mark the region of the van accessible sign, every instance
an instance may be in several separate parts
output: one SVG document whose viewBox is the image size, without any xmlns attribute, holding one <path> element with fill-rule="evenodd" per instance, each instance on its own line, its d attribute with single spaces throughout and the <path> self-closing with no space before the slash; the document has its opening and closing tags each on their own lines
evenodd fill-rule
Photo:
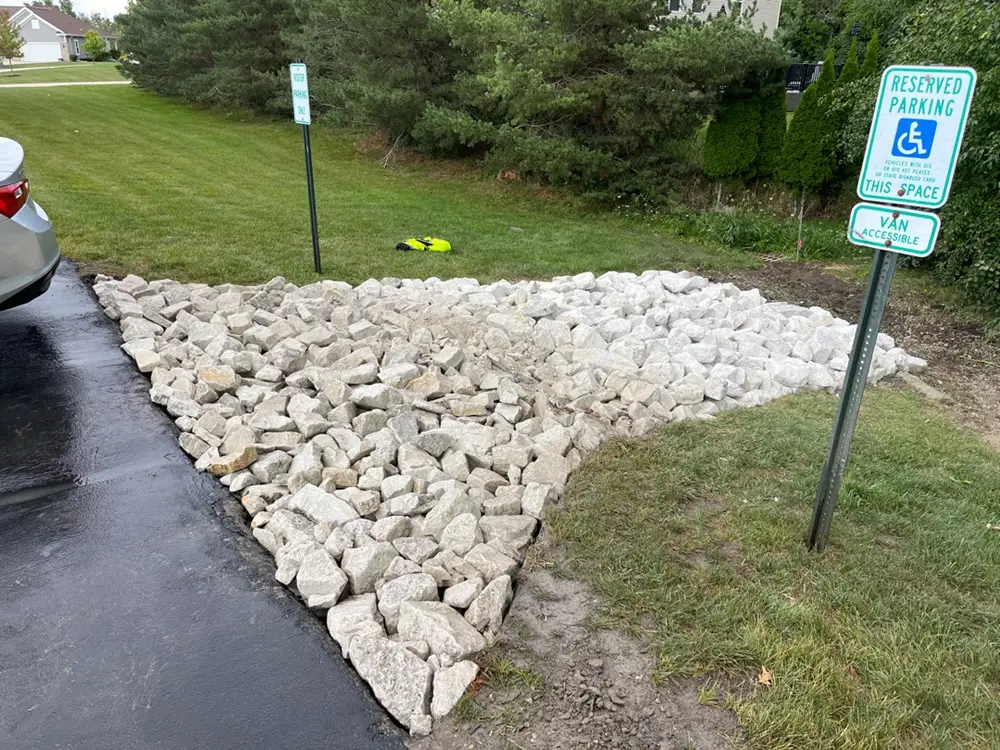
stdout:
<svg viewBox="0 0 1000 750">
<path fill-rule="evenodd" d="M 869 139 L 868 147 L 858 185 L 858 195 L 864 200 L 936 209 L 944 206 L 949 197 L 958 156 L 968 119 L 970 106 L 977 80 L 976 71 L 970 68 L 893 66 L 884 72 Z"/>
<path fill-rule="evenodd" d="M 934 249 L 940 228 L 940 221 L 936 214 L 863 203 L 856 206 L 851 215 L 849 233 L 850 241 L 856 245 L 885 250 L 921 258 L 929 256 Z"/>
<path fill-rule="evenodd" d="M 305 64 L 290 64 L 291 87 L 292 91 L 294 118 L 296 123 L 302 125 L 311 125 L 311 116 L 307 69 Z"/>
</svg>

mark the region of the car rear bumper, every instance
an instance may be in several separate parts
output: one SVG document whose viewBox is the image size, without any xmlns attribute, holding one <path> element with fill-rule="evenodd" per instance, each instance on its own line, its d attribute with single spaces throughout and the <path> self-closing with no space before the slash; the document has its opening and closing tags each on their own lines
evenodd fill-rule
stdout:
<svg viewBox="0 0 1000 750">
<path fill-rule="evenodd" d="M 61 261 L 61 256 L 59 256 L 43 276 L 1 302 L 0 303 L 0 311 L 5 310 L 25 304 L 35 299 L 45 293 L 48 289 Z"/>
<path fill-rule="evenodd" d="M 12 219 L 0 222 L 0 311 L 28 302 L 46 291 L 61 259 L 61 252 L 52 227 L 45 212 L 34 201 L 30 201 Z"/>
</svg>

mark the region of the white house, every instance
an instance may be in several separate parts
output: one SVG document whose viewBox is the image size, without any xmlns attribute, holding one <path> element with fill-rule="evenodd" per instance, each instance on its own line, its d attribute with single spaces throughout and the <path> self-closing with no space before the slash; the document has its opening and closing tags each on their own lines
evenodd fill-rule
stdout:
<svg viewBox="0 0 1000 750">
<path fill-rule="evenodd" d="M 691 12 L 697 17 L 716 16 L 720 11 L 729 12 L 729 3 L 725 0 L 665 0 L 669 14 Z M 764 29 L 766 36 L 773 38 L 775 32 L 778 27 L 781 12 L 782 0 L 757 0 L 757 8 L 753 18 L 754 28 L 758 30 Z M 753 4 L 753 0 L 733 0 L 733 12 L 738 12 L 742 4 L 749 9 Z"/>
<path fill-rule="evenodd" d="M 77 59 L 89 59 L 83 48 L 84 35 L 93 27 L 85 21 L 63 13 L 56 8 L 44 6 L 0 6 L 0 10 L 6 11 L 12 23 L 19 27 L 21 35 L 25 42 L 22 59 L 26 62 L 50 62 L 69 61 L 74 54 Z M 117 37 L 98 30 L 108 49 L 117 50 Z"/>
</svg>

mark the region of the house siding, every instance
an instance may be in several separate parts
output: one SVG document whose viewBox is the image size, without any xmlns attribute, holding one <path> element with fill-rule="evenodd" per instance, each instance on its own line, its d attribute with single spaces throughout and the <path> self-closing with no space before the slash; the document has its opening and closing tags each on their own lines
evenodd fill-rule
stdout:
<svg viewBox="0 0 1000 750">
<path fill-rule="evenodd" d="M 765 35 L 772 39 L 780 21 L 782 0 L 758 0 L 756 13 L 753 17 L 753 25 L 756 30 L 766 29 Z M 717 15 L 719 11 L 724 9 L 728 12 L 728 0 L 705 0 L 701 3 L 704 8 L 703 14 Z M 685 12 L 693 6 L 694 0 L 680 0 L 679 4 L 681 9 Z M 748 7 L 752 4 L 752 0 L 745 0 Z M 740 5 L 737 1 L 733 5 Z"/>
<path fill-rule="evenodd" d="M 33 42 L 56 43 L 60 41 L 60 34 L 54 29 L 43 21 L 39 21 L 39 28 L 35 29 L 31 28 L 31 21 L 33 16 L 27 15 L 22 19 L 18 20 L 21 35 L 25 42 Z"/>
</svg>

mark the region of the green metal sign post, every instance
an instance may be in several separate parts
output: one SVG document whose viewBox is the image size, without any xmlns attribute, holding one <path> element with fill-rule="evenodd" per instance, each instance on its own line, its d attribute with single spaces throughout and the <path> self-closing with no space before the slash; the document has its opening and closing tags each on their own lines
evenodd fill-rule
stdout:
<svg viewBox="0 0 1000 750">
<path fill-rule="evenodd" d="M 826 547 L 876 346 L 878 336 L 899 254 L 925 258 L 933 252 L 941 225 L 937 215 L 893 205 L 938 208 L 947 203 L 977 79 L 976 71 L 968 68 L 893 66 L 884 72 L 858 187 L 858 194 L 863 200 L 891 205 L 859 204 L 852 213 L 847 237 L 851 243 L 876 249 L 826 460 L 822 473 L 808 537 L 808 549 L 821 553 Z"/>
<path fill-rule="evenodd" d="M 310 133 L 311 115 L 307 70 L 305 65 L 300 63 L 290 64 L 290 73 L 293 101 L 294 121 L 302 126 L 307 183 L 315 271 L 321 274 L 321 261 L 317 214 Z"/>
<path fill-rule="evenodd" d="M 821 552 L 825 548 L 849 455 L 864 391 L 868 378 L 878 335 L 898 257 L 895 253 L 880 248 L 875 255 L 848 368 L 846 374 L 828 454 L 821 478 L 807 544 L 812 551 Z"/>
</svg>

